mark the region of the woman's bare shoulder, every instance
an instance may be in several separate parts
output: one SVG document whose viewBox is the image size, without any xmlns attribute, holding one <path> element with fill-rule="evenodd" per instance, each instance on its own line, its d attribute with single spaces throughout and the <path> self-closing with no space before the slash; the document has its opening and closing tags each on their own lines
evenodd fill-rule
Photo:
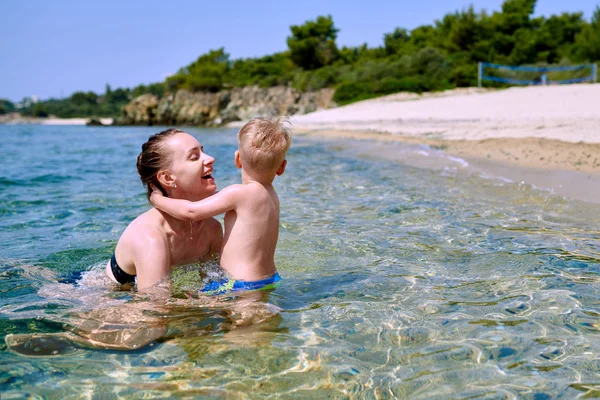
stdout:
<svg viewBox="0 0 600 400">
<path fill-rule="evenodd" d="M 164 227 L 164 219 L 161 214 L 154 209 L 151 209 L 140 215 L 128 225 L 119 240 L 119 245 L 134 246 L 141 246 L 163 240 L 166 240 L 166 235 Z"/>
</svg>

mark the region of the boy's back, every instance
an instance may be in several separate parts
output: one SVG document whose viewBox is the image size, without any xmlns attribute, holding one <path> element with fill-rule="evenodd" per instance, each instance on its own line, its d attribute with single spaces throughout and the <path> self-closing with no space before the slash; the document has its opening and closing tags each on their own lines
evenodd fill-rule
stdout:
<svg viewBox="0 0 600 400">
<path fill-rule="evenodd" d="M 225 224 L 225 233 L 221 257 L 221 267 L 237 279 L 248 281 L 256 281 L 272 276 L 276 271 L 274 260 L 274 255 L 278 238 L 279 222 L 279 199 L 272 185 L 251 181 L 251 182 L 239 185 L 234 185 L 227 188 L 238 191 L 239 199 L 238 206 L 234 209 L 226 212 L 224 220 Z"/>
</svg>

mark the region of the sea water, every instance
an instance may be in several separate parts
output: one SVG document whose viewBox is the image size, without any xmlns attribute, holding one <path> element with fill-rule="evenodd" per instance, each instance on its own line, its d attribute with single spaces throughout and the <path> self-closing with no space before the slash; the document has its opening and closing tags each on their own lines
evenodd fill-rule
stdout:
<svg viewBox="0 0 600 400">
<path fill-rule="evenodd" d="M 133 291 L 117 291 L 103 279 L 101 271 L 126 225 L 149 207 L 134 165 L 142 143 L 160 127 L 128 127 L 0 126 L 0 388 L 1 398 L 138 398 L 142 397 L 237 398 L 399 398 L 422 399 L 471 398 L 494 399 L 517 398 L 545 399 L 600 396 L 600 205 L 561 197 L 549 191 L 473 169 L 467 162 L 426 147 L 395 144 L 377 145 L 368 142 L 295 137 L 285 174 L 274 181 L 281 201 L 281 222 L 276 262 L 283 281 L 273 292 L 240 297 L 192 298 L 177 295 L 161 301 L 140 297 Z M 234 129 L 188 129 L 216 159 L 214 176 L 219 188 L 241 181 L 232 159 L 237 143 Z M 173 273 L 174 287 L 192 285 L 196 270 L 215 270 L 214 266 L 184 266 Z M 126 349 L 90 347 L 93 341 L 135 344 Z"/>
</svg>

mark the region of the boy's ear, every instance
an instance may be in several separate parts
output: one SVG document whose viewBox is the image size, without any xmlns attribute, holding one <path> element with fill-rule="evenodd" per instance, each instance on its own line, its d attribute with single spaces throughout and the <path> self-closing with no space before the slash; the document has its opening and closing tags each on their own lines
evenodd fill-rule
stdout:
<svg viewBox="0 0 600 400">
<path fill-rule="evenodd" d="M 174 178 L 168 171 L 162 170 L 157 174 L 157 179 L 163 188 L 174 187 L 175 183 L 175 179 Z"/>
<path fill-rule="evenodd" d="M 235 151 L 234 161 L 237 168 L 240 169 L 242 168 L 242 164 L 240 155 L 238 150 Z"/>
<path fill-rule="evenodd" d="M 281 164 L 276 173 L 278 176 L 282 175 L 285 171 L 286 166 L 287 164 L 287 160 L 284 160 Z"/>
</svg>

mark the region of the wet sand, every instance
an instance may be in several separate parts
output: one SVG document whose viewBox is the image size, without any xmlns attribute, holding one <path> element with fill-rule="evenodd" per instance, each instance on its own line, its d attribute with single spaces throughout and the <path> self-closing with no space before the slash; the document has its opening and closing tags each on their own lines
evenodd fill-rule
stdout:
<svg viewBox="0 0 600 400">
<path fill-rule="evenodd" d="M 484 163 L 488 161 L 503 163 L 508 163 L 514 166 L 551 170 L 577 171 L 585 173 L 600 175 L 600 143 L 573 143 L 550 139 L 528 137 L 519 139 L 513 138 L 503 138 L 479 140 L 453 140 L 435 139 L 370 132 L 331 130 L 310 130 L 296 129 L 295 134 L 334 138 L 349 138 L 361 140 L 372 140 L 386 142 L 395 142 L 413 144 L 423 144 L 446 152 L 452 155 Z"/>
<path fill-rule="evenodd" d="M 600 203 L 600 143 L 571 143 L 548 139 L 533 138 L 513 139 L 502 138 L 477 141 L 457 140 L 423 139 L 382 133 L 332 130 L 313 131 L 307 130 L 296 130 L 295 135 L 332 139 L 352 139 L 357 142 L 365 141 L 369 144 L 361 146 L 364 152 L 377 157 L 390 159 L 415 165 L 415 160 L 405 160 L 406 152 L 396 152 L 393 147 L 386 147 L 386 143 L 426 146 L 434 150 L 439 150 L 449 155 L 465 160 L 470 167 L 492 176 L 502 177 L 515 182 L 521 182 L 549 190 L 553 193 L 568 198 Z"/>
</svg>

